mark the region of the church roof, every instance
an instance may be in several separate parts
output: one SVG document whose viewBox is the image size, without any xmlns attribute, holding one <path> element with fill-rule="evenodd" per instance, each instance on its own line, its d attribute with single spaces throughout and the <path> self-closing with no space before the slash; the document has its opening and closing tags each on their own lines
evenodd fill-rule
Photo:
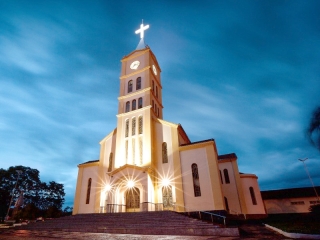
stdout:
<svg viewBox="0 0 320 240">
<path fill-rule="evenodd" d="M 89 161 L 79 164 L 80 165 L 82 165 L 92 163 L 99 162 L 99 160 L 93 160 Z"/>
<path fill-rule="evenodd" d="M 144 38 L 141 38 L 137 47 L 136 50 L 139 50 L 147 48 L 147 46 L 144 41 Z"/>
<path fill-rule="evenodd" d="M 316 197 L 313 187 L 305 187 L 303 188 L 297 188 L 285 189 L 275 190 L 261 191 L 262 199 L 279 199 L 292 198 L 311 197 Z M 318 186 L 314 188 L 316 188 L 317 192 L 320 192 L 320 186 Z"/>
<path fill-rule="evenodd" d="M 237 159 L 237 155 L 235 153 L 231 153 L 229 154 L 219 155 L 218 158 L 218 160 L 231 159 L 235 159 L 233 158 Z"/>
<path fill-rule="evenodd" d="M 213 141 L 214 143 L 214 139 L 208 139 L 206 140 L 205 140 L 194 142 L 189 143 L 185 144 L 181 144 L 181 146 L 186 146 L 196 144 L 207 142 Z"/>
</svg>

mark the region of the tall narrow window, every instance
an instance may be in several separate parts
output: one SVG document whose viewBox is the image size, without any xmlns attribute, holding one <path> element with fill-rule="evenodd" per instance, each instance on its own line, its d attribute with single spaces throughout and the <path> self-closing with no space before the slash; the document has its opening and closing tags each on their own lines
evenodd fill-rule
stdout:
<svg viewBox="0 0 320 240">
<path fill-rule="evenodd" d="M 133 81 L 131 79 L 128 83 L 128 93 L 132 92 L 133 85 Z"/>
<path fill-rule="evenodd" d="M 136 131 L 136 120 L 135 116 L 132 120 L 132 136 L 134 136 Z"/>
<path fill-rule="evenodd" d="M 111 152 L 109 156 L 109 161 L 108 172 L 111 172 L 112 171 L 113 159 L 113 153 Z"/>
<path fill-rule="evenodd" d="M 127 119 L 125 123 L 125 137 L 128 137 L 129 131 L 129 119 Z"/>
<path fill-rule="evenodd" d="M 141 77 L 138 77 L 136 81 L 136 90 L 142 89 L 141 88 Z"/>
<path fill-rule="evenodd" d="M 156 96 L 158 99 L 158 87 L 156 85 Z"/>
<path fill-rule="evenodd" d="M 224 199 L 227 212 L 229 212 L 229 209 L 228 200 L 225 196 Z"/>
<path fill-rule="evenodd" d="M 135 139 L 132 139 L 132 162 L 135 166 L 136 163 L 135 162 Z"/>
<path fill-rule="evenodd" d="M 201 196 L 201 192 L 199 178 L 198 169 L 197 164 L 192 164 L 191 169 L 192 167 L 192 173 L 194 189 L 194 193 L 195 197 Z"/>
<path fill-rule="evenodd" d="M 130 110 L 130 102 L 128 101 L 127 100 L 126 105 L 125 112 L 129 112 Z"/>
<path fill-rule="evenodd" d="M 132 103 L 132 111 L 135 110 L 136 110 L 136 100 L 133 100 Z"/>
<path fill-rule="evenodd" d="M 162 144 L 162 162 L 164 163 L 168 163 L 168 159 L 167 148 L 167 144 L 168 143 L 164 142 Z"/>
<path fill-rule="evenodd" d="M 144 164 L 143 163 L 143 144 L 142 137 L 140 137 L 139 140 L 139 151 L 140 165 Z"/>
<path fill-rule="evenodd" d="M 152 79 L 152 90 L 154 93 L 154 81 Z"/>
<path fill-rule="evenodd" d="M 159 107 L 157 110 L 157 115 L 159 118 Z"/>
<path fill-rule="evenodd" d="M 223 180 L 221 170 L 219 170 L 220 174 L 221 183 L 223 184 Z"/>
<path fill-rule="evenodd" d="M 154 100 L 152 100 L 152 107 L 154 110 Z"/>
<path fill-rule="evenodd" d="M 230 182 L 228 171 L 229 170 L 225 169 L 223 170 L 224 174 L 225 182 L 227 184 L 231 183 Z"/>
<path fill-rule="evenodd" d="M 91 185 L 92 180 L 90 177 L 88 180 L 87 190 L 86 203 L 87 204 L 89 204 L 90 200 Z"/>
<path fill-rule="evenodd" d="M 128 162 L 128 140 L 126 140 L 125 143 L 125 155 L 126 165 Z"/>
<path fill-rule="evenodd" d="M 143 107 L 143 101 L 141 96 L 138 100 L 138 107 L 139 109 Z"/>
<path fill-rule="evenodd" d="M 142 134 L 143 132 L 143 120 L 142 116 L 139 116 L 139 134 Z"/>
<path fill-rule="evenodd" d="M 253 187 L 250 187 L 249 189 L 252 202 L 253 205 L 257 205 L 257 203 L 254 191 Z"/>
</svg>

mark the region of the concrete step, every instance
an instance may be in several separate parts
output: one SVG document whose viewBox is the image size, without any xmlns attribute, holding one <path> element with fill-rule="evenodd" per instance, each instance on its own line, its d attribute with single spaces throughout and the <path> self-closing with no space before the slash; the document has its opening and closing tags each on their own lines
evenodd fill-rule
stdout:
<svg viewBox="0 0 320 240">
<path fill-rule="evenodd" d="M 186 216 L 173 212 L 167 211 L 162 212 L 149 212 L 127 213 L 94 214 L 82 214 L 50 220 L 42 222 L 31 223 L 25 226 L 16 227 L 17 229 L 32 230 L 60 231 L 69 232 L 81 232 L 104 233 L 126 234 L 157 235 L 169 235 L 218 236 L 239 236 L 238 228 L 226 228 L 222 225 L 203 222 L 199 220 L 190 218 Z"/>
</svg>

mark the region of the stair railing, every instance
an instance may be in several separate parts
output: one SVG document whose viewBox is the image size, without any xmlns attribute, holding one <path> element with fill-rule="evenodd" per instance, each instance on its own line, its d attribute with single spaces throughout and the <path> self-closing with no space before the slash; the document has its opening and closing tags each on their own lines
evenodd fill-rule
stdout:
<svg viewBox="0 0 320 240">
<path fill-rule="evenodd" d="M 190 217 L 193 217 L 194 215 L 192 216 L 191 213 L 195 213 L 197 212 L 198 214 L 198 219 L 202 220 L 206 220 L 207 219 L 203 219 L 202 215 L 205 214 L 209 214 L 211 219 L 211 222 L 214 223 L 213 219 L 216 217 L 219 219 L 222 219 L 224 226 L 226 226 L 226 216 L 221 215 L 209 212 L 204 211 L 190 211 L 190 209 L 188 207 L 184 206 L 179 205 L 182 207 L 186 210 L 188 210 L 183 213 L 187 214 Z"/>
</svg>

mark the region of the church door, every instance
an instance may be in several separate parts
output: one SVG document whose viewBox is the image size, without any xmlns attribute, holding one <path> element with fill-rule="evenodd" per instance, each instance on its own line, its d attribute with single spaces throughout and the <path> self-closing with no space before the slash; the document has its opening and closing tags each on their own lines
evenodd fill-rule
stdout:
<svg viewBox="0 0 320 240">
<path fill-rule="evenodd" d="M 173 207 L 172 194 L 172 187 L 170 186 L 165 186 L 162 188 L 163 204 L 163 208 L 166 209 L 171 209 Z"/>
<path fill-rule="evenodd" d="M 141 211 L 140 210 L 140 190 L 137 188 L 136 187 L 129 189 L 126 193 L 126 206 L 127 212 Z"/>
</svg>

